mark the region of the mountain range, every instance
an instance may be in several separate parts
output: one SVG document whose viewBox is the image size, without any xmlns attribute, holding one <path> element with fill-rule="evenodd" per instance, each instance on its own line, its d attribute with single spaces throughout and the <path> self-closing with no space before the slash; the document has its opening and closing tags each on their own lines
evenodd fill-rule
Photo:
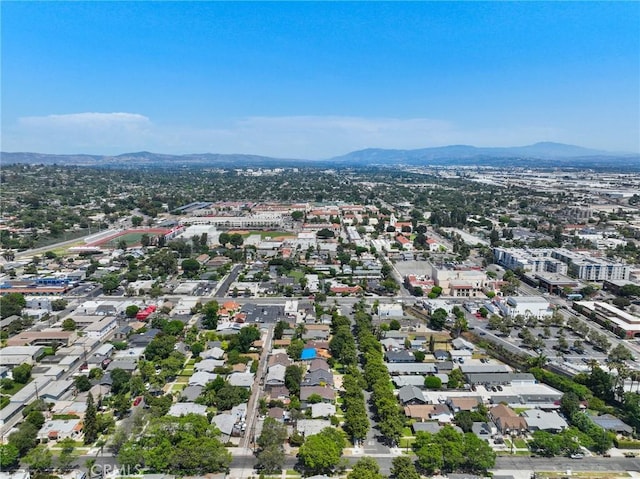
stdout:
<svg viewBox="0 0 640 479">
<path fill-rule="evenodd" d="M 76 154 L 53 154 L 10 152 L 0 152 L 1 164 L 23 163 L 113 167 L 117 168 L 218 167 L 223 168 L 236 167 L 302 167 L 321 166 L 326 167 L 403 166 L 486 166 L 553 167 L 640 169 L 640 154 L 616 153 L 585 148 L 579 146 L 549 142 L 541 142 L 532 145 L 512 147 L 480 147 L 461 145 L 404 150 L 371 148 L 351 152 L 347 154 L 323 160 L 289 159 L 245 154 L 215 154 L 211 153 L 175 155 L 144 152 L 127 153 L 115 156 Z"/>
</svg>

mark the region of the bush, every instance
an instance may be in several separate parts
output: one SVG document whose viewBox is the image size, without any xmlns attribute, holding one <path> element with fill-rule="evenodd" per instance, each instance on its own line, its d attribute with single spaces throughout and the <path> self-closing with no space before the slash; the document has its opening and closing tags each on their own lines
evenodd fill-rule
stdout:
<svg viewBox="0 0 640 479">
<path fill-rule="evenodd" d="M 430 389 L 441 389 L 442 385 L 442 383 L 441 379 L 436 376 L 428 376 L 425 378 L 424 385 L 425 383 L 425 388 Z"/>
<path fill-rule="evenodd" d="M 614 441 L 617 448 L 624 449 L 640 449 L 640 441 L 636 441 L 629 439 L 620 438 L 616 438 Z"/>
<path fill-rule="evenodd" d="M 304 442 L 304 437 L 300 434 L 298 432 L 294 432 L 289 438 L 289 444 L 293 447 L 297 447 L 301 446 Z"/>
</svg>

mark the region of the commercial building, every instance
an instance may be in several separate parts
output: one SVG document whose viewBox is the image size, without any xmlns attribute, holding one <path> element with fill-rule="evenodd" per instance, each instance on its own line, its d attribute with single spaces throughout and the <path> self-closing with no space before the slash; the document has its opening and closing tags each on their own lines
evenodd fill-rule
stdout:
<svg viewBox="0 0 640 479">
<path fill-rule="evenodd" d="M 518 315 L 521 315 L 525 317 L 535 317 L 541 319 L 541 318 L 552 315 L 552 310 L 551 305 L 547 299 L 541 296 L 517 296 L 513 297 L 509 297 L 503 301 L 495 301 L 498 307 L 504 316 L 514 317 Z"/>
<path fill-rule="evenodd" d="M 583 301 L 575 303 L 575 308 L 588 315 L 598 323 L 622 337 L 629 339 L 634 338 L 640 338 L 640 317 L 629 313 L 618 308 L 608 303 Z"/>
</svg>

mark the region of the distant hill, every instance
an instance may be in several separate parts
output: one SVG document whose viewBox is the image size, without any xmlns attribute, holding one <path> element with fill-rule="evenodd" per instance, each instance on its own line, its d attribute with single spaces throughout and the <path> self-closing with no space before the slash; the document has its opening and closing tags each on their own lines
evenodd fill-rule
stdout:
<svg viewBox="0 0 640 479">
<path fill-rule="evenodd" d="M 143 151 L 112 156 L 76 154 L 68 155 L 29 153 L 0 153 L 1 164 L 25 163 L 34 164 L 51 164 L 124 168 L 213 167 L 223 168 L 244 167 L 261 167 L 265 168 L 318 166 L 353 167 L 379 166 L 388 167 L 400 165 L 413 166 L 459 166 L 466 165 L 508 167 L 557 167 L 625 169 L 640 170 L 640 154 L 616 153 L 584 148 L 579 146 L 549 142 L 542 142 L 531 145 L 512 147 L 479 147 L 460 145 L 406 150 L 370 148 L 323 160 L 288 159 L 244 154 L 217 154 L 211 153 L 176 155 L 162 154 Z"/>
<path fill-rule="evenodd" d="M 301 166 L 309 160 L 275 158 L 255 155 L 235 154 L 214 154 L 210 153 L 177 155 L 155 153 L 143 151 L 123 154 L 114 156 L 73 154 L 67 155 L 53 154 L 0 152 L 0 162 L 4 164 L 25 163 L 30 164 L 92 166 L 123 168 L 156 167 L 160 168 L 191 167 L 189 166 L 226 168 L 241 167 L 260 167 L 271 168 L 281 166 Z"/>
<path fill-rule="evenodd" d="M 368 149 L 356 151 L 330 159 L 336 162 L 398 163 L 413 164 L 442 163 L 452 161 L 459 165 L 462 160 L 517 159 L 555 159 L 598 158 L 619 158 L 634 157 L 638 159 L 638 155 L 619 154 L 585 148 L 578 146 L 548 142 L 542 142 L 531 145 L 514 147 L 478 147 L 466 145 L 457 145 L 407 150 L 383 149 Z"/>
</svg>

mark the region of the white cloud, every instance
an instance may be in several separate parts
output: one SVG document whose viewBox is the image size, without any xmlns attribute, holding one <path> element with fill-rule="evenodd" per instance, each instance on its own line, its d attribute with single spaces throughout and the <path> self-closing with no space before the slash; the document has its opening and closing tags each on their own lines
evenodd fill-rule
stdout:
<svg viewBox="0 0 640 479">
<path fill-rule="evenodd" d="M 60 153 L 111 153 L 120 149 L 141 148 L 153 137 L 154 126 L 148 118 L 141 114 L 119 112 L 111 113 L 86 112 L 80 113 L 25 117 L 19 119 L 17 124 L 3 139 L 3 149 L 17 151 L 34 151 Z"/>
<path fill-rule="evenodd" d="M 100 113 L 91 112 L 21 118 L 3 139 L 3 150 L 8 151 L 32 151 L 56 153 L 76 153 L 112 154 L 143 150 L 176 154 L 200 152 L 223 153 L 244 153 L 289 158 L 326 158 L 365 148 L 390 148 L 407 149 L 463 143 L 481 146 L 501 146 L 525 144 L 543 140 L 559 140 L 557 132 L 545 127 L 463 129 L 446 120 L 423 118 L 368 118 L 353 116 L 312 116 L 250 117 L 234 120 L 215 128 L 200 128 L 156 124 L 147 117 L 136 113 Z"/>
</svg>

